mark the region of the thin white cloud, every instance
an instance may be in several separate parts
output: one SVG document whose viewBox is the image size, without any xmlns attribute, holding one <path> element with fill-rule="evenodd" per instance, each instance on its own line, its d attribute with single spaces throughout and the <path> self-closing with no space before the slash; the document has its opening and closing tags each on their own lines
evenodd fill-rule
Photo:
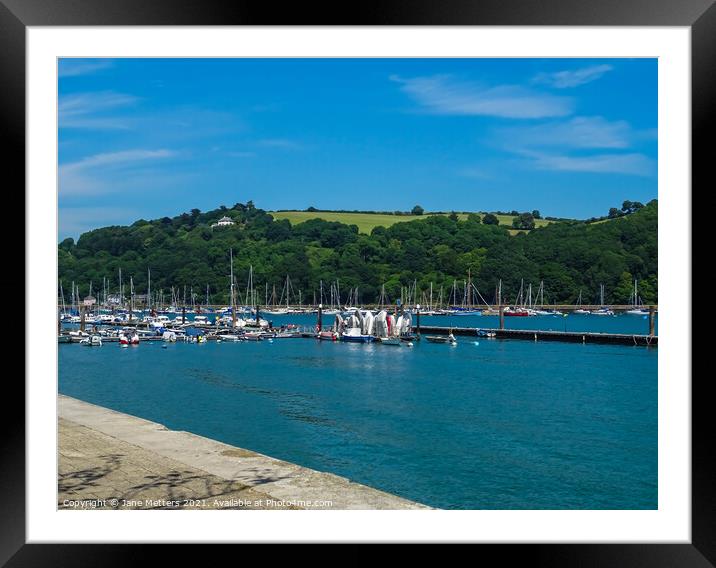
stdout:
<svg viewBox="0 0 716 568">
<path fill-rule="evenodd" d="M 227 150 L 226 155 L 230 157 L 241 158 L 251 158 L 256 157 L 257 154 L 255 152 L 245 151 L 228 151 Z"/>
<path fill-rule="evenodd" d="M 60 96 L 58 103 L 58 123 L 60 128 L 118 129 L 130 128 L 128 122 L 122 117 L 113 116 L 106 114 L 134 104 L 140 99 L 131 95 L 109 91 L 103 92 L 96 92 L 78 93 Z"/>
<path fill-rule="evenodd" d="M 596 80 L 600 78 L 605 74 L 613 69 L 612 65 L 604 64 L 581 68 L 574 70 L 567 70 L 549 73 L 540 73 L 534 77 L 533 82 L 541 84 L 545 84 L 558 89 L 573 88 Z"/>
<path fill-rule="evenodd" d="M 506 147 L 548 147 L 585 148 L 602 148 L 621 149 L 629 147 L 634 139 L 644 135 L 634 132 L 629 123 L 625 121 L 609 121 L 599 116 L 588 117 L 578 116 L 566 121 L 550 122 L 538 125 L 505 128 L 498 131 L 498 136 Z"/>
<path fill-rule="evenodd" d="M 424 77 L 404 78 L 394 75 L 389 79 L 400 84 L 403 91 L 427 111 L 436 114 L 489 116 L 518 119 L 529 119 L 564 116 L 571 114 L 575 105 L 571 98 L 537 92 L 517 85 L 504 85 L 488 87 L 471 82 L 459 81 L 448 75 L 437 75 Z"/>
<path fill-rule="evenodd" d="M 655 162 L 643 154 L 638 153 L 620 154 L 604 154 L 585 156 L 573 156 L 532 152 L 522 152 L 525 156 L 529 158 L 536 169 L 544 170 L 570 172 L 617 174 L 631 175 L 648 177 L 653 175 L 655 170 Z"/>
<path fill-rule="evenodd" d="M 259 146 L 269 148 L 292 149 L 300 149 L 302 145 L 292 140 L 281 138 L 271 138 L 269 139 L 262 139 L 257 141 L 256 144 Z"/>
<path fill-rule="evenodd" d="M 65 58 L 58 61 L 58 77 L 62 78 L 67 77 L 78 76 L 90 74 L 113 67 L 113 62 L 106 59 L 90 60 Z"/>
<path fill-rule="evenodd" d="M 135 149 L 117 152 L 96 154 L 77 161 L 60 165 L 58 169 L 59 190 L 60 196 L 89 195 L 110 191 L 119 170 L 127 170 L 157 160 L 169 158 L 176 156 L 176 152 L 164 149 L 154 150 Z"/>
<path fill-rule="evenodd" d="M 140 217 L 139 212 L 133 209 L 113 206 L 100 207 L 96 206 L 82 207 L 60 206 L 58 210 L 59 238 L 63 239 L 69 236 L 76 239 L 81 234 L 95 228 L 118 224 L 125 225 L 130 223 Z"/>
<path fill-rule="evenodd" d="M 479 167 L 471 166 L 458 170 L 457 174 L 461 177 L 469 178 L 474 179 L 481 179 L 485 180 L 494 178 L 492 174 L 483 168 Z"/>
</svg>

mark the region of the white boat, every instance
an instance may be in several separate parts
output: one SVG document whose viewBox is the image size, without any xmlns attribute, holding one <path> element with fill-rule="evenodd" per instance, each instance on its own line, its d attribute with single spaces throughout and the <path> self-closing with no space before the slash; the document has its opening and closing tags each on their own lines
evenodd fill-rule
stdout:
<svg viewBox="0 0 716 568">
<path fill-rule="evenodd" d="M 457 341 L 452 333 L 448 334 L 450 335 L 444 336 L 425 336 L 426 340 L 432 343 L 455 344 L 457 343 Z"/>
<path fill-rule="evenodd" d="M 593 315 L 602 316 L 613 316 L 615 313 L 604 304 L 604 284 L 600 284 L 600 308 L 591 312 Z"/>
<path fill-rule="evenodd" d="M 97 335 L 92 336 L 84 339 L 80 341 L 80 345 L 89 346 L 93 347 L 96 346 L 102 346 L 102 341 L 101 337 Z"/>
<path fill-rule="evenodd" d="M 378 337 L 377 339 L 380 344 L 385 345 L 401 345 L 401 341 L 399 338 L 395 337 Z"/>
<path fill-rule="evenodd" d="M 641 300 L 638 295 L 637 280 L 634 280 L 634 290 L 631 297 L 633 307 L 625 312 L 626 314 L 633 315 L 639 315 L 643 316 L 649 314 L 649 311 L 640 306 L 642 306 Z"/>
<path fill-rule="evenodd" d="M 162 335 L 162 339 L 166 342 L 176 342 L 177 337 L 175 332 L 171 331 L 164 331 Z"/>
<path fill-rule="evenodd" d="M 585 315 L 591 314 L 592 313 L 588 310 L 581 308 L 582 302 L 582 292 L 580 288 L 579 296 L 577 302 L 577 307 L 578 308 L 573 311 L 574 314 Z"/>
</svg>

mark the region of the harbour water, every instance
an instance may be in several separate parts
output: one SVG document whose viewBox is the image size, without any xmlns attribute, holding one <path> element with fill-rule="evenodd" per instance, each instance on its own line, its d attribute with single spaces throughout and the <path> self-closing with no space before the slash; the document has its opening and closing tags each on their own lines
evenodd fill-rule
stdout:
<svg viewBox="0 0 716 568">
<path fill-rule="evenodd" d="M 327 471 L 431 506 L 452 509 L 657 509 L 657 348 L 460 338 L 456 346 L 416 342 L 413 347 L 319 342 L 312 339 L 284 339 L 257 342 L 186 344 L 145 343 L 124 350 L 112 344 L 90 349 L 74 345 L 59 345 L 59 391 L 63 394 L 322 471 Z M 641 334 L 646 324 L 641 316 L 572 316 L 564 317 L 506 318 L 506 324 L 533 325 L 549 330 L 540 319 L 554 319 L 556 331 L 586 319 L 590 330 Z M 425 317 L 425 324 L 496 327 L 496 317 Z M 276 324 L 315 322 L 315 316 L 266 316 Z"/>
</svg>

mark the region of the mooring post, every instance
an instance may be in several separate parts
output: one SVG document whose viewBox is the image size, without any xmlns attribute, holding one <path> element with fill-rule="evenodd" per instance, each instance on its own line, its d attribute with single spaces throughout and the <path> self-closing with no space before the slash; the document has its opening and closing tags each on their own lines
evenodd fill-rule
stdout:
<svg viewBox="0 0 716 568">
<path fill-rule="evenodd" d="M 500 330 L 504 330 L 504 306 L 500 304 L 499 309 L 499 326 Z"/>
<path fill-rule="evenodd" d="M 420 335 L 420 306 L 418 303 L 416 306 L 416 339 L 418 339 L 419 341 Z"/>
<path fill-rule="evenodd" d="M 182 309 L 182 324 L 186 323 L 185 322 L 186 316 L 186 306 L 183 306 Z"/>
<path fill-rule="evenodd" d="M 653 305 L 652 304 L 649 308 L 649 336 L 654 336 L 655 334 L 655 309 Z"/>
<path fill-rule="evenodd" d="M 318 304 L 317 320 L 317 324 L 316 329 L 317 327 L 317 332 L 320 333 L 322 329 L 322 304 Z"/>
</svg>

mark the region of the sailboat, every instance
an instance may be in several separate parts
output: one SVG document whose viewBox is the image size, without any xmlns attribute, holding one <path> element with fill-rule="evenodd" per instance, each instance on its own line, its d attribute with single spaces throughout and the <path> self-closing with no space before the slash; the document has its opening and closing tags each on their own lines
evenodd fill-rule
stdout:
<svg viewBox="0 0 716 568">
<path fill-rule="evenodd" d="M 635 278 L 634 285 L 634 290 L 631 298 L 633 307 L 625 312 L 626 314 L 635 315 L 647 315 L 650 313 L 640 306 L 642 306 L 641 300 L 638 295 L 637 281 Z"/>
<path fill-rule="evenodd" d="M 523 300 L 523 292 L 524 282 L 522 278 L 520 289 L 517 300 L 515 306 L 508 306 L 503 310 L 504 316 L 519 317 L 526 317 L 531 315 L 529 310 L 525 308 Z"/>
<path fill-rule="evenodd" d="M 600 308 L 591 312 L 593 315 L 604 316 L 613 316 L 614 312 L 606 306 L 604 304 L 604 284 L 600 284 Z"/>
<path fill-rule="evenodd" d="M 585 309 L 581 308 L 582 304 L 582 292 L 580 288 L 578 299 L 577 302 L 577 308 L 572 312 L 575 314 L 587 315 L 591 313 L 590 311 Z"/>
</svg>

